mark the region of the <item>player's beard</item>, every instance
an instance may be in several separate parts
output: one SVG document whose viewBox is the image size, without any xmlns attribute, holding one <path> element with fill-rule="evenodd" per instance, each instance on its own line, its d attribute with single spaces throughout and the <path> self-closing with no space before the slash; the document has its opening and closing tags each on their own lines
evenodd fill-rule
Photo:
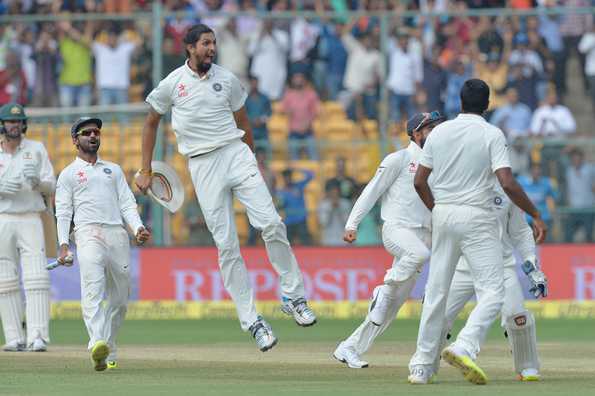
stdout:
<svg viewBox="0 0 595 396">
<path fill-rule="evenodd" d="M 201 74 L 207 73 L 210 69 L 211 65 L 211 63 L 204 63 L 202 62 L 198 63 L 197 61 L 197 71 Z"/>
<path fill-rule="evenodd" d="M 421 139 L 419 143 L 420 148 L 422 148 L 422 150 L 424 146 L 426 141 L 426 138 L 421 138 Z"/>
<path fill-rule="evenodd" d="M 9 127 L 11 128 L 6 128 L 6 137 L 10 139 L 18 139 L 22 137 L 22 132 L 23 128 L 22 124 L 18 124 L 20 125 L 16 125 Z"/>
<path fill-rule="evenodd" d="M 100 145 L 100 140 L 96 140 L 97 144 L 92 146 L 90 143 L 84 144 L 84 145 L 79 142 L 78 146 L 81 152 L 85 153 L 86 154 L 95 154 L 98 152 Z"/>
</svg>

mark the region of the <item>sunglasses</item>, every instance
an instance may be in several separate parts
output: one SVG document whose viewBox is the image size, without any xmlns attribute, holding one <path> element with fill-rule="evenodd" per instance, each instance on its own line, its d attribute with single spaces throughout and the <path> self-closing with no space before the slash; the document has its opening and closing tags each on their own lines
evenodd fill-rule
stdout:
<svg viewBox="0 0 595 396">
<path fill-rule="evenodd" d="M 418 131 L 421 128 L 429 124 L 444 120 L 444 118 L 440 112 L 438 111 L 433 111 L 429 113 L 424 113 L 424 117 L 420 122 L 416 128 L 415 127 L 414 132 Z"/>
<path fill-rule="evenodd" d="M 78 131 L 76 135 L 78 136 L 82 136 L 80 135 L 87 137 L 92 136 L 90 135 L 94 133 L 98 138 L 101 134 L 101 133 L 100 129 L 96 128 L 89 128 L 85 129 Z"/>
</svg>

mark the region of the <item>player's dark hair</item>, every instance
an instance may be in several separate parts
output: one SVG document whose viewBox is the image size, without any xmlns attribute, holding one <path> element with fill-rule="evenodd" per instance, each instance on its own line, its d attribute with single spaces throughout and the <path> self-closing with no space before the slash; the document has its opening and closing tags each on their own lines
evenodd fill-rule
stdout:
<svg viewBox="0 0 595 396">
<path fill-rule="evenodd" d="M 210 33 L 214 34 L 214 32 L 211 28 L 204 24 L 198 24 L 193 26 L 187 31 L 183 41 L 185 45 L 195 45 L 200 39 L 201 35 L 206 33 Z M 188 50 L 185 50 L 187 58 L 190 56 Z"/>
<path fill-rule="evenodd" d="M 487 84 L 482 79 L 468 79 L 463 85 L 460 92 L 461 105 L 463 113 L 473 113 L 481 115 L 486 111 L 489 105 L 489 100 L 490 90 Z"/>
</svg>

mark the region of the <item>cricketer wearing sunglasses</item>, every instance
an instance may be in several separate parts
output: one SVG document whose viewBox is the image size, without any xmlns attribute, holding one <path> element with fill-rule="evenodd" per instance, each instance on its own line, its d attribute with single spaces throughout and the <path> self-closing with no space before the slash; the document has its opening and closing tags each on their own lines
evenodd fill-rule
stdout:
<svg viewBox="0 0 595 396">
<path fill-rule="evenodd" d="M 437 111 L 429 113 L 419 113 L 407 122 L 407 132 L 411 140 L 408 147 L 388 155 L 381 163 L 374 177 L 368 184 L 354 205 L 345 227 L 344 241 L 351 243 L 357 239 L 357 226 L 380 198 L 381 202 L 381 215 L 384 222 L 382 232 L 383 242 L 386 249 L 394 258 L 392 267 L 387 271 L 382 285 L 377 286 L 374 290 L 368 314 L 363 323 L 344 341 L 336 349 L 333 356 L 351 368 L 361 368 L 368 367 L 368 362 L 362 360 L 361 356 L 370 348 L 374 340 L 386 330 L 409 295 L 424 264 L 430 258 L 431 232 L 431 213 L 425 206 L 414 189 L 413 179 L 422 153 L 424 142 L 434 127 L 446 119 Z"/>
<path fill-rule="evenodd" d="M 69 255 L 69 232 L 72 218 L 74 222 L 74 237 L 81 276 L 81 302 L 83 317 L 89 336 L 88 348 L 96 371 L 117 367 L 116 336 L 125 317 L 130 290 L 130 247 L 128 233 L 124 225 L 124 221 L 134 233 L 137 242 L 143 244 L 150 236 L 139 216 L 135 199 L 127 183 L 123 172 L 119 165 L 102 159 L 98 156 L 102 123 L 101 119 L 85 117 L 76 121 L 71 129 L 72 140 L 77 149 L 77 158 L 61 172 L 57 183 L 56 202 L 57 233 L 60 246 L 58 261 L 67 265 Z M 102 303 L 105 294 L 107 303 Z"/>
</svg>

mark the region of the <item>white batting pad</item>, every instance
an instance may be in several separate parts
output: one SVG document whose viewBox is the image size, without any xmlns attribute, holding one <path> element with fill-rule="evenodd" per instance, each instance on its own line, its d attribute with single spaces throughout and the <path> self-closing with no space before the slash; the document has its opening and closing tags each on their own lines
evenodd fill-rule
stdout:
<svg viewBox="0 0 595 396">
<path fill-rule="evenodd" d="M 539 370 L 540 366 L 537 350 L 536 331 L 535 320 L 533 315 L 530 311 L 525 311 L 508 317 L 505 322 L 505 326 L 513 354 L 515 370 L 518 373 L 525 369 L 531 368 Z"/>
</svg>

